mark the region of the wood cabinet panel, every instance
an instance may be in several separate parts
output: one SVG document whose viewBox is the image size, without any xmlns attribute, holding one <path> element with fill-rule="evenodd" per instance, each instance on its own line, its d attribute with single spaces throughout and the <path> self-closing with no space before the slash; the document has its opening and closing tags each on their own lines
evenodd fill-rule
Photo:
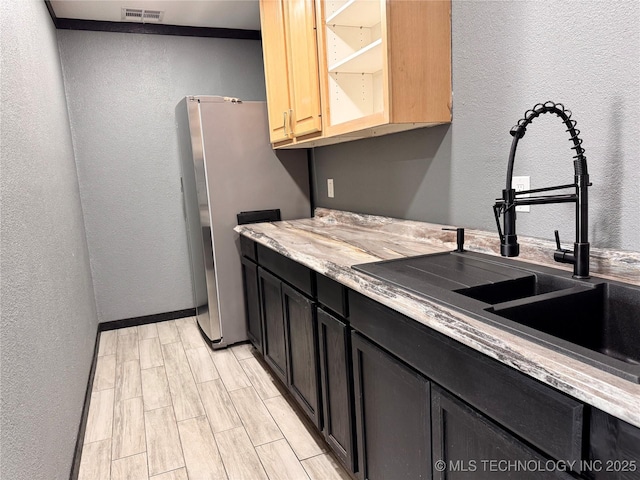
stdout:
<svg viewBox="0 0 640 480">
<path fill-rule="evenodd" d="M 434 480 L 485 480 L 504 479 L 535 480 L 540 478 L 569 480 L 574 477 L 553 468 L 548 468 L 547 459 L 526 446 L 515 437 L 500 428 L 461 401 L 434 386 L 432 390 Z M 436 469 L 436 462 L 445 462 L 443 469 L 439 463 Z"/>
<path fill-rule="evenodd" d="M 314 0 L 261 0 L 260 5 L 264 63 L 270 136 L 271 143 L 282 145 L 290 144 L 293 139 L 318 132 L 322 130 L 315 19 Z"/>
<path fill-rule="evenodd" d="M 285 24 L 285 17 L 284 4 L 282 0 L 260 0 L 260 11 L 263 52 L 268 110 L 268 116 L 271 142 L 275 143 L 290 139 L 290 128 L 288 116 L 291 108 L 290 93 L 289 65 Z"/>
<path fill-rule="evenodd" d="M 318 333 L 323 406 L 323 427 L 325 438 L 335 453 L 351 471 L 355 471 L 354 440 L 355 427 L 354 416 L 352 371 L 351 366 L 351 350 L 349 329 L 345 323 L 322 309 L 318 309 Z"/>
<path fill-rule="evenodd" d="M 260 265 L 284 280 L 310 297 L 315 297 L 315 273 L 307 267 L 288 258 L 274 251 L 269 248 L 259 244 L 257 247 L 257 252 Z"/>
<path fill-rule="evenodd" d="M 260 308 L 260 302 L 258 276 L 258 265 L 245 257 L 241 257 L 241 263 L 245 304 L 245 308 L 247 324 L 247 333 L 250 340 L 256 349 L 263 353 L 262 340 L 262 322 Z"/>
<path fill-rule="evenodd" d="M 316 306 L 311 300 L 287 285 L 282 285 L 282 294 L 285 324 L 287 329 L 288 345 L 288 385 L 295 398 L 317 427 L 321 426 L 318 377 L 319 368 L 317 347 Z"/>
<path fill-rule="evenodd" d="M 294 137 L 298 137 L 321 131 L 321 124 L 320 89 L 319 85 L 317 49 L 314 4 L 314 0 L 285 0 L 285 14 L 288 37 L 288 45 L 290 72 L 291 123 Z"/>
<path fill-rule="evenodd" d="M 585 476 L 590 479 L 597 480 L 640 480 L 640 429 L 632 425 L 593 407 L 590 418 L 590 443 L 589 454 Z"/>
<path fill-rule="evenodd" d="M 264 358 L 284 384 L 287 384 L 287 358 L 286 347 L 287 341 L 283 315 L 281 285 L 281 281 L 260 267 L 258 273 L 260 289 L 261 306 L 262 314 Z"/>
<path fill-rule="evenodd" d="M 364 480 L 401 479 L 431 479 L 431 437 L 430 384 L 425 378 L 407 367 L 359 335 L 354 333 L 352 337 L 355 401 L 358 456 L 358 477 Z"/>
</svg>

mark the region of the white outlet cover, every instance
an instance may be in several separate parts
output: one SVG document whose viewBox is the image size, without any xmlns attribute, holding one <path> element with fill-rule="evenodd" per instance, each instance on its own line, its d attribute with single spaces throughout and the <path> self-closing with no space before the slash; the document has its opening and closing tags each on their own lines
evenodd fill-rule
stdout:
<svg viewBox="0 0 640 480">
<path fill-rule="evenodd" d="M 513 176 L 512 183 L 512 187 L 517 191 L 523 191 L 531 189 L 530 184 L 530 176 Z M 530 205 L 523 205 L 521 206 L 516 206 L 516 212 L 530 212 Z M 529 198 L 531 194 L 527 194 L 517 197 L 519 198 Z"/>
</svg>

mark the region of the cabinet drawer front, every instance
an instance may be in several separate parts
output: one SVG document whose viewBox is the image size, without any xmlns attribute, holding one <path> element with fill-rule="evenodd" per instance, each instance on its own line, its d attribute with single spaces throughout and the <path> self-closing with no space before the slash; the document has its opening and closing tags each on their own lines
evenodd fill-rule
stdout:
<svg viewBox="0 0 640 480">
<path fill-rule="evenodd" d="M 261 266 L 274 273 L 287 282 L 308 295 L 315 298 L 315 283 L 313 271 L 306 267 L 262 245 L 258 244 L 257 246 L 258 262 Z"/>
<path fill-rule="evenodd" d="M 348 315 L 347 288 L 339 283 L 321 274 L 316 274 L 317 290 L 318 301 L 340 315 L 341 316 L 346 318 Z"/>
<path fill-rule="evenodd" d="M 582 456 L 583 428 L 583 404 L 505 365 L 455 341 L 409 318 L 357 293 L 349 291 L 350 319 L 352 327 L 365 335 L 489 417 L 555 458 L 561 460 L 576 461 L 578 466 Z"/>
<path fill-rule="evenodd" d="M 256 243 L 252 240 L 240 234 L 240 240 L 241 254 L 244 256 L 249 258 L 255 262 L 257 262 Z"/>
<path fill-rule="evenodd" d="M 434 467 L 434 480 L 441 480 L 495 480 L 513 478 L 520 480 L 555 479 L 570 480 L 572 477 L 566 473 L 549 468 L 545 472 L 546 458 L 534 451 L 453 396 L 434 386 L 432 393 L 433 462 L 444 461 L 447 468 L 443 470 Z"/>
</svg>

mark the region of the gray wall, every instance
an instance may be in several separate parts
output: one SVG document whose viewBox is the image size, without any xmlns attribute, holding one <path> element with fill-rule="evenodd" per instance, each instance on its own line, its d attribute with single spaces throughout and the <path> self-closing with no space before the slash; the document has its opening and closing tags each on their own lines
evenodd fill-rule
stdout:
<svg viewBox="0 0 640 480">
<path fill-rule="evenodd" d="M 454 1 L 452 14 L 453 112 L 452 125 L 315 149 L 316 202 L 319 206 L 471 227 L 496 231 L 491 206 L 504 187 L 511 138 L 509 130 L 529 107 L 547 100 L 562 102 L 573 111 L 583 138 L 591 176 L 590 238 L 596 246 L 640 251 L 640 136 L 640 2 L 570 2 L 555 0 L 542 2 L 494 2 Z M 514 175 L 530 175 L 532 188 L 572 182 L 573 174 L 570 143 L 559 118 L 546 115 L 534 121 L 519 144 Z M 573 205 L 532 207 L 532 212 L 518 215 L 519 234 L 551 239 L 555 228 L 559 229 L 564 242 L 574 242 Z M 335 199 L 327 199 L 326 178 L 335 179 Z"/>
<path fill-rule="evenodd" d="M 1 87 L 1 201 L 2 208 L 0 257 L 1 285 L 0 353 L 1 361 L 1 416 L 2 446 L 0 458 L 0 477 L 13 480 L 47 480 L 68 478 L 79 425 L 97 329 L 97 322 L 74 158 L 55 31 L 43 1 L 0 1 L 2 82 Z"/>
<path fill-rule="evenodd" d="M 74 31 L 59 31 L 58 36 L 75 151 L 99 320 L 103 322 L 179 310 L 193 307 L 180 182 L 180 171 L 174 109 L 180 99 L 189 94 L 215 94 L 239 97 L 246 100 L 265 100 L 265 92 L 260 41 Z"/>
</svg>

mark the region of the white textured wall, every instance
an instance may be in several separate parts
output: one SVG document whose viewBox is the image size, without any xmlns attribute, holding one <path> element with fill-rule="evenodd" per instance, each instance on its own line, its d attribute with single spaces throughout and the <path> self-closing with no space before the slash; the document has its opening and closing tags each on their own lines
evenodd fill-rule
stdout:
<svg viewBox="0 0 640 480">
<path fill-rule="evenodd" d="M 74 142 L 80 187 L 99 319 L 103 322 L 192 308 L 189 263 L 183 214 L 175 114 L 175 106 L 187 94 L 217 94 L 251 100 L 265 100 L 260 41 L 76 31 L 59 31 L 58 35 Z"/>
<path fill-rule="evenodd" d="M 47 480 L 68 478 L 76 440 L 96 335 L 97 322 L 74 158 L 55 31 L 43 1 L 4 0 L 0 2 L 1 38 L 1 181 L 1 313 L 0 328 L 1 384 L 1 432 L 0 478 L 8 480 Z"/>
<path fill-rule="evenodd" d="M 640 97 L 640 1 L 580 1 L 548 0 L 535 2 L 515 1 L 453 1 L 452 7 L 453 125 L 316 149 L 317 204 L 321 206 L 495 230 L 491 206 L 504 187 L 511 138 L 509 130 L 529 107 L 547 100 L 561 102 L 574 112 L 586 151 L 593 186 L 590 190 L 590 240 L 597 246 L 640 251 Z M 533 122 L 520 142 L 516 158 L 515 175 L 531 175 L 532 188 L 568 183 L 573 180 L 572 150 L 560 119 L 547 114 Z M 518 233 L 551 239 L 555 228 L 569 245 L 574 239 L 574 206 L 533 206 L 531 213 L 518 215 Z M 326 198 L 326 178 L 335 178 L 336 199 Z"/>
</svg>

